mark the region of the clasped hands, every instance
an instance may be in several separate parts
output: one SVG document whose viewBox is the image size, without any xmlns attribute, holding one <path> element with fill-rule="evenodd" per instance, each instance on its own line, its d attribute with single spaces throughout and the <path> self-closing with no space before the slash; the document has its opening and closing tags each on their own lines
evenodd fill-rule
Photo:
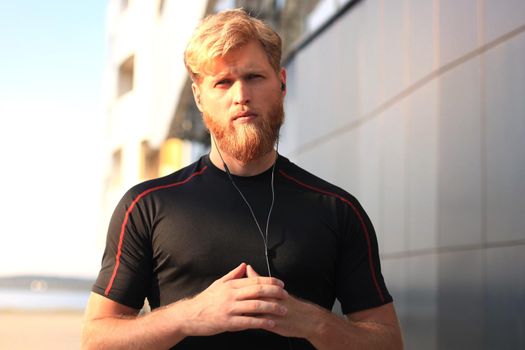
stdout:
<svg viewBox="0 0 525 350">
<path fill-rule="evenodd" d="M 182 332 L 189 336 L 207 336 L 229 331 L 239 331 L 249 329 L 264 329 L 284 336 L 307 337 L 308 326 L 314 326 L 312 317 L 308 318 L 308 314 L 319 308 L 314 305 L 300 300 L 288 294 L 284 287 L 284 283 L 276 278 L 259 276 L 250 265 L 243 263 L 224 276 L 214 282 L 205 290 L 191 299 L 182 300 L 182 309 L 185 321 Z"/>
</svg>

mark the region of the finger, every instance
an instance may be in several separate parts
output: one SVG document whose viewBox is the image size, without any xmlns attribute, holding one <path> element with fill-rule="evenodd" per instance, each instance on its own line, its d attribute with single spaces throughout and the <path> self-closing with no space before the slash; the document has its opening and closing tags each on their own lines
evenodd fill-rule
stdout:
<svg viewBox="0 0 525 350">
<path fill-rule="evenodd" d="M 288 293 L 282 287 L 275 285 L 270 285 L 256 284 L 237 289 L 237 300 L 247 300 L 262 299 L 269 300 L 267 299 L 278 300 L 283 300 L 288 297 Z"/>
<path fill-rule="evenodd" d="M 275 302 L 266 301 L 262 300 L 246 300 L 235 303 L 231 310 L 231 313 L 237 315 L 248 315 L 260 317 L 265 317 L 269 315 L 279 316 L 283 316 L 289 311 L 285 306 Z"/>
<path fill-rule="evenodd" d="M 246 274 L 246 265 L 243 261 L 239 266 L 232 270 L 218 280 L 224 282 L 226 281 L 238 279 L 244 277 Z"/>
<path fill-rule="evenodd" d="M 247 265 L 246 269 L 246 273 L 247 277 L 259 277 L 260 275 L 255 271 L 251 265 Z"/>
<path fill-rule="evenodd" d="M 284 282 L 278 279 L 271 277 L 264 277 L 260 276 L 258 277 L 242 278 L 230 280 L 229 282 L 233 288 L 241 288 L 252 285 L 275 285 L 280 287 L 284 287 Z"/>
<path fill-rule="evenodd" d="M 228 331 L 239 331 L 247 329 L 265 329 L 270 330 L 276 325 L 274 320 L 262 317 L 248 316 L 236 316 L 231 318 L 228 326 L 227 327 Z"/>
</svg>

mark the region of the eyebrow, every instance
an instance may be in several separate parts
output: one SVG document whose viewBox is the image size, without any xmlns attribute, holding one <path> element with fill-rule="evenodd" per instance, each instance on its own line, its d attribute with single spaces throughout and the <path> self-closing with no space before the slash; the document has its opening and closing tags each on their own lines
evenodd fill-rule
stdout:
<svg viewBox="0 0 525 350">
<path fill-rule="evenodd" d="M 232 75 L 242 77 L 240 78 L 245 78 L 246 76 L 255 75 L 262 75 L 266 72 L 262 69 L 254 68 L 252 69 L 244 69 L 240 72 L 231 72 L 233 71 L 222 72 L 216 75 L 211 76 L 213 81 L 215 81 L 226 78 Z"/>
</svg>

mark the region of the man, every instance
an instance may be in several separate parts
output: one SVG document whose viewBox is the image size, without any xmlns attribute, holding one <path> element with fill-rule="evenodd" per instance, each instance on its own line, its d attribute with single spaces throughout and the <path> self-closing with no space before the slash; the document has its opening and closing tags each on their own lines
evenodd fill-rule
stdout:
<svg viewBox="0 0 525 350">
<path fill-rule="evenodd" d="M 381 276 L 375 235 L 369 219 L 355 198 L 342 190 L 308 173 L 278 154 L 274 148 L 283 119 L 283 101 L 286 94 L 286 71 L 280 67 L 281 41 L 277 34 L 264 23 L 251 17 L 241 10 L 232 10 L 207 17 L 197 29 L 185 52 L 185 63 L 193 82 L 192 86 L 196 103 L 210 132 L 212 144 L 210 153 L 195 163 L 169 176 L 140 184 L 129 190 L 117 207 L 111 221 L 101 270 L 88 304 L 82 338 L 84 349 L 198 349 L 217 348 L 240 349 L 348 349 L 357 348 L 398 349 L 402 347 L 401 335 L 391 298 Z M 345 319 L 330 312 L 336 298 L 341 301 Z M 137 315 L 146 297 L 153 310 L 150 314 Z"/>
</svg>

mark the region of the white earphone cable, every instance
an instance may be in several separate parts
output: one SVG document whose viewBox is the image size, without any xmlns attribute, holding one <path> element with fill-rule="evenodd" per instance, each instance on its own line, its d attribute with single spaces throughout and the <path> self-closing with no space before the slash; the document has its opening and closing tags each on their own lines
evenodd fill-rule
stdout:
<svg viewBox="0 0 525 350">
<path fill-rule="evenodd" d="M 272 167 L 271 178 L 271 203 L 267 217 L 265 230 L 264 233 L 257 219 L 252 207 L 234 180 L 232 175 L 223 158 L 214 136 L 212 133 L 213 140 L 224 167 L 233 186 L 237 191 L 247 206 L 257 227 L 263 241 L 264 246 L 265 250 L 265 258 L 269 277 L 272 277 L 271 271 L 268 252 L 269 252 L 268 242 L 269 232 L 269 228 L 270 220 L 274 205 L 275 201 L 275 197 L 274 178 L 275 169 L 278 157 L 278 153 L 276 151 L 276 158 L 274 162 Z M 278 141 L 277 143 L 277 150 L 278 148 Z"/>
</svg>

